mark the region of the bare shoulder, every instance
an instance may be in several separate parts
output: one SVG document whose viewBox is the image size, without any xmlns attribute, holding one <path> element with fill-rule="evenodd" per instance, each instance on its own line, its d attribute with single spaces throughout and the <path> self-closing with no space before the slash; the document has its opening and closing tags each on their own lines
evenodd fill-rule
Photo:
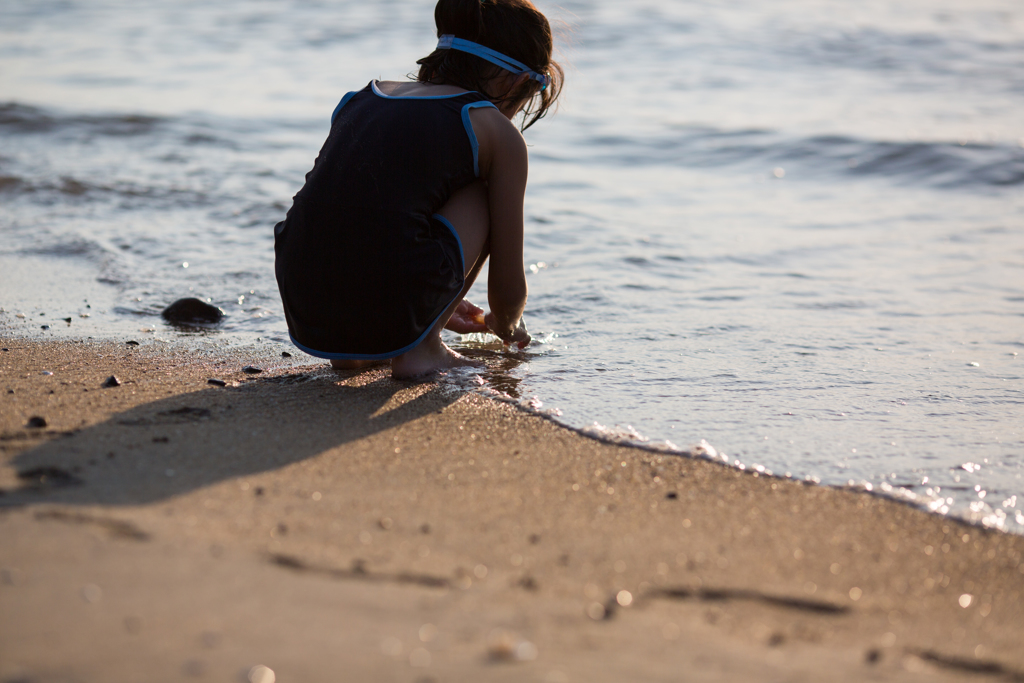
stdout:
<svg viewBox="0 0 1024 683">
<path fill-rule="evenodd" d="M 416 81 L 379 81 L 374 81 L 374 85 L 379 92 L 389 97 L 414 98 L 422 97 L 426 98 L 433 97 L 442 97 L 463 94 L 467 90 L 455 86 L 445 85 L 438 85 Z"/>
<path fill-rule="evenodd" d="M 511 121 L 494 107 L 479 107 L 470 111 L 470 118 L 478 143 L 481 174 L 486 180 L 490 175 L 490 171 L 496 162 L 506 165 L 510 162 L 526 164 L 527 152 L 526 142 L 518 128 Z"/>
</svg>

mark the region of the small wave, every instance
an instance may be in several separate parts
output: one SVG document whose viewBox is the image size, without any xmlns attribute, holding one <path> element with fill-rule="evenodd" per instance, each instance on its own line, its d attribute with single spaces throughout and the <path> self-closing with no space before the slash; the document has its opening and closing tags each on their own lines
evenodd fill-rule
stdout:
<svg viewBox="0 0 1024 683">
<path fill-rule="evenodd" d="M 822 479 L 809 474 L 800 479 L 789 472 L 779 473 L 759 464 L 748 464 L 720 451 L 703 439 L 698 443 L 682 448 L 667 440 L 652 440 L 638 431 L 631 425 L 608 427 L 596 422 L 578 428 L 562 418 L 562 411 L 543 407 L 543 402 L 536 396 L 516 400 L 488 386 L 478 376 L 473 375 L 474 382 L 449 381 L 449 385 L 459 391 L 468 391 L 517 406 L 521 410 L 546 418 L 574 432 L 601 442 L 640 449 L 664 455 L 686 457 L 714 462 L 755 476 L 798 481 L 808 485 L 822 485 Z M 1007 531 L 1012 529 L 1013 522 L 1024 527 L 1024 512 L 1008 510 L 980 501 L 974 501 L 968 506 L 961 504 L 954 506 L 954 498 L 937 497 L 931 487 L 923 492 L 915 492 L 916 485 L 909 482 L 903 484 L 877 483 L 850 480 L 846 483 L 823 484 L 831 488 L 857 491 L 900 502 L 912 507 L 945 516 L 949 516 L 976 526 Z M 946 486 L 951 490 L 958 487 Z"/>
<path fill-rule="evenodd" d="M 20 253 L 28 255 L 66 257 L 98 257 L 108 253 L 97 242 L 82 238 L 70 238 L 46 244 L 40 244 L 22 249 Z"/>
<path fill-rule="evenodd" d="M 944 31 L 912 31 L 890 30 L 875 26 L 865 26 L 860 28 L 846 27 L 840 30 L 810 31 L 787 31 L 784 40 L 775 40 L 770 47 L 781 51 L 793 60 L 819 68 L 824 65 L 845 70 L 882 71 L 894 78 L 926 75 L 947 80 L 960 79 L 998 91 L 1019 92 L 1024 83 L 1018 60 L 1024 45 L 1020 40 L 1001 40 L 988 36 L 971 36 L 966 30 L 951 34 Z"/>
<path fill-rule="evenodd" d="M 26 185 L 25 180 L 19 177 L 15 176 L 0 175 L 0 193 L 16 193 L 21 190 Z"/>
<path fill-rule="evenodd" d="M 591 151 L 591 160 L 625 166 L 674 165 L 689 167 L 724 167 L 736 165 L 756 165 L 759 169 L 786 168 L 785 173 L 776 173 L 776 177 L 798 178 L 800 170 L 858 176 L 881 176 L 898 181 L 944 187 L 973 186 L 1014 186 L 1024 184 L 1024 149 L 1019 144 L 954 141 L 893 141 L 862 139 L 850 136 L 826 135 L 794 137 L 775 132 L 756 129 L 729 131 L 705 127 L 680 127 L 665 135 L 642 138 L 621 135 L 592 137 L 581 141 L 577 148 Z"/>
<path fill-rule="evenodd" d="M 63 115 L 44 109 L 10 102 L 0 104 L 0 131 L 8 131 L 21 134 L 46 133 L 71 129 L 83 130 L 97 135 L 120 136 L 134 136 L 148 133 L 162 121 L 156 117 L 132 114 L 112 115 Z"/>
<path fill-rule="evenodd" d="M 828 302 L 800 303 L 796 304 L 797 308 L 813 310 L 857 310 L 869 308 L 868 304 L 862 301 L 830 301 Z"/>
<path fill-rule="evenodd" d="M 32 201 L 45 204 L 64 201 L 110 199 L 122 202 L 121 207 L 129 207 L 134 202 L 140 202 L 148 208 L 156 206 L 191 207 L 208 206 L 215 202 L 206 193 L 186 188 L 146 185 L 127 181 L 97 182 L 69 176 L 30 179 L 13 175 L 0 176 L 0 195 L 19 196 L 32 196 Z"/>
<path fill-rule="evenodd" d="M 284 218 L 288 208 L 284 202 L 277 201 L 253 203 L 243 208 L 236 208 L 232 210 L 215 211 L 211 214 L 213 218 L 227 222 L 232 222 L 244 228 L 271 226 Z"/>
</svg>

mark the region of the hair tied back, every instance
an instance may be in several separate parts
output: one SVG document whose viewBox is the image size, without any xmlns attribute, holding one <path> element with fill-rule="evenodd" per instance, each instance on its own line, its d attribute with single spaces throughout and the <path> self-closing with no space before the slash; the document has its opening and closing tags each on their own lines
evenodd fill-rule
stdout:
<svg viewBox="0 0 1024 683">
<path fill-rule="evenodd" d="M 564 73 L 560 65 L 552 60 L 553 38 L 548 19 L 528 0 L 437 0 L 434 15 L 439 43 L 431 54 L 417 61 L 420 67 L 417 81 L 460 86 L 467 90 L 485 93 L 492 102 L 516 102 L 522 107 L 524 131 L 541 118 L 552 108 L 562 89 Z M 491 82 L 499 69 L 520 74 L 529 74 L 531 80 L 517 86 L 507 93 L 491 93 L 487 90 L 495 85 Z"/>
</svg>

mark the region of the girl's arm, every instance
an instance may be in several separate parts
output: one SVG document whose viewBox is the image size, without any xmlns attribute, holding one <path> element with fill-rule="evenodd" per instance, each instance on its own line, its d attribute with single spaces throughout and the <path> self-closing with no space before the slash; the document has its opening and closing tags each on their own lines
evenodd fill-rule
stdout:
<svg viewBox="0 0 1024 683">
<path fill-rule="evenodd" d="M 489 107 L 471 110 L 470 117 L 478 139 L 481 176 L 487 181 L 490 219 L 489 239 L 490 259 L 488 278 L 488 301 L 492 312 L 487 317 L 487 324 L 494 333 L 506 342 L 517 342 L 522 349 L 531 339 L 520 321 L 527 298 L 527 286 L 523 262 L 523 205 L 528 173 L 528 155 L 525 141 L 517 128 L 500 112 Z"/>
</svg>

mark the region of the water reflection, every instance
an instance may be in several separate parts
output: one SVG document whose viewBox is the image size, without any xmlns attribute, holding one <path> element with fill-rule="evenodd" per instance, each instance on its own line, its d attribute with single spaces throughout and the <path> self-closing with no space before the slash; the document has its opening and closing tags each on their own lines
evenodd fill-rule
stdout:
<svg viewBox="0 0 1024 683">
<path fill-rule="evenodd" d="M 479 375 L 487 386 L 513 399 L 520 399 L 522 394 L 519 388 L 523 378 L 515 376 L 513 371 L 529 361 L 531 357 L 538 355 L 528 349 L 520 350 L 512 350 L 505 347 L 499 340 L 493 338 L 489 340 L 481 339 L 482 335 L 467 335 L 467 337 L 450 344 L 453 349 L 468 357 L 485 363 L 486 369 Z"/>
</svg>

